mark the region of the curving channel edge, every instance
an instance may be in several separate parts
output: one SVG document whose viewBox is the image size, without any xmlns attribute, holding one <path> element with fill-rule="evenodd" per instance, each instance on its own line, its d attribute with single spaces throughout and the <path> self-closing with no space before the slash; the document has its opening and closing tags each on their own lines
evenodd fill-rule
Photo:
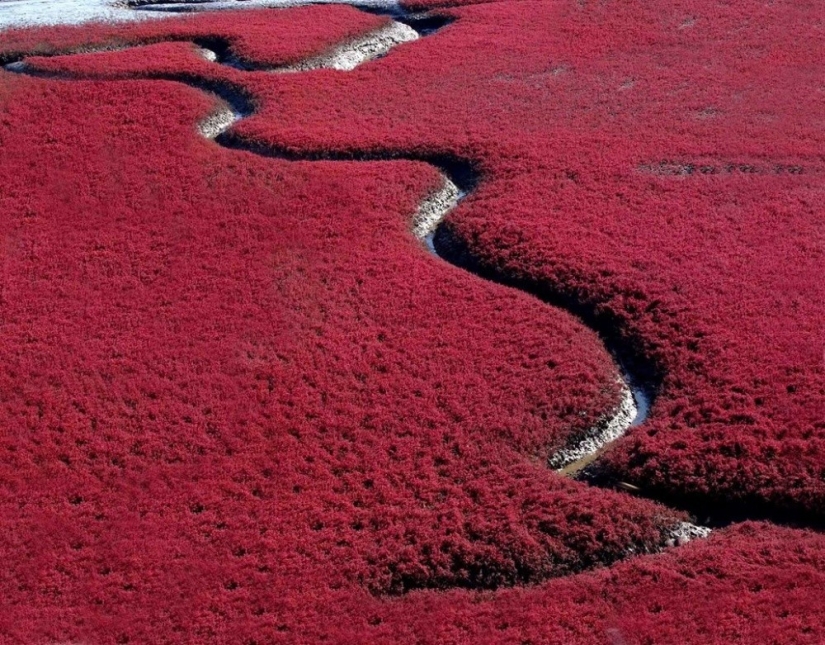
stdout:
<svg viewBox="0 0 825 645">
<path fill-rule="evenodd" d="M 450 250 L 449 233 L 443 225 L 447 217 L 474 189 L 478 180 L 471 163 L 444 155 L 373 154 L 369 155 L 298 154 L 239 140 L 231 135 L 232 126 L 254 113 L 252 103 L 239 88 L 180 76 L 163 76 L 167 80 L 173 80 L 216 96 L 219 107 L 196 125 L 202 136 L 230 149 L 241 149 L 266 157 L 300 161 L 321 160 L 342 160 L 346 161 L 403 159 L 428 163 L 441 174 L 441 186 L 423 199 L 412 218 L 411 227 L 413 235 L 435 256 L 482 279 L 491 279 L 510 288 L 520 288 L 512 280 L 482 274 Z M 282 73 L 327 69 L 349 71 L 368 61 L 384 56 L 395 47 L 435 32 L 451 20 L 425 14 L 405 14 L 402 22 L 393 19 L 386 26 L 294 65 L 275 68 L 262 68 L 247 66 L 236 59 L 226 47 L 221 52 L 193 41 L 199 55 L 208 61 L 237 68 Z M 615 408 L 550 457 L 548 465 L 563 476 L 573 478 L 580 475 L 632 427 L 644 422 L 652 402 L 652 392 L 642 385 L 646 381 L 631 372 L 626 363 L 612 350 L 618 368 L 621 399 Z M 711 528 L 680 521 L 663 535 L 660 548 L 681 545 L 693 539 L 708 537 Z M 28 67 L 23 56 L 2 66 L 6 71 L 40 77 L 73 79 L 77 77 L 42 72 Z M 65 51 L 61 55 L 113 50 L 105 47 L 93 50 L 88 48 Z M 635 493 L 635 487 L 625 484 L 620 489 Z M 410 26 L 417 23 L 428 26 L 420 31 Z M 144 45 L 138 44 L 118 49 L 136 48 Z"/>
</svg>

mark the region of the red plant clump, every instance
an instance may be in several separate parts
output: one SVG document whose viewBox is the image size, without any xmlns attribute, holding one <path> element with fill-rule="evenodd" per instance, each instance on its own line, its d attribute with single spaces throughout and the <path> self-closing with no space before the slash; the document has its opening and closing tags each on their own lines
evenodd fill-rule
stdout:
<svg viewBox="0 0 825 645">
<path fill-rule="evenodd" d="M 654 547 L 679 514 L 652 502 L 562 479 L 546 468 L 546 457 L 617 404 L 616 369 L 598 337 L 575 317 L 515 290 L 487 283 L 428 255 L 408 231 L 416 205 L 439 181 L 433 167 L 409 159 L 441 154 L 471 159 L 483 173 L 479 188 L 448 220 L 449 229 L 483 267 L 564 304 L 625 345 L 659 386 L 653 417 L 606 456 L 612 471 L 688 507 L 724 509 L 744 499 L 750 513 L 813 525 L 823 518 L 821 357 L 806 355 L 822 321 L 821 250 L 815 198 L 821 178 L 813 95 L 775 98 L 766 88 L 794 87 L 819 68 L 820 52 L 795 45 L 810 24 L 795 4 L 776 15 L 697 2 L 640 7 L 510 2 L 452 11 L 454 25 L 347 75 L 329 70 L 287 76 L 237 70 L 207 62 L 187 42 L 161 43 L 135 50 L 28 60 L 31 69 L 100 79 L 63 81 L 0 74 L 0 228 L 3 238 L 0 464 L 1 635 L 12 641 L 177 642 L 821 642 L 821 589 L 825 579 L 825 537 L 810 531 L 753 522 L 718 531 L 710 540 L 580 574 Z M 218 14 L 177 21 L 48 31 L 49 47 L 38 48 L 43 32 L 17 32 L 3 55 L 50 53 L 108 39 L 129 43 L 219 38 L 249 60 L 275 65 L 294 61 L 382 23 L 351 8 L 313 8 L 284 12 Z M 194 124 L 216 107 L 205 93 L 170 81 L 121 79 L 132 76 L 228 83 L 254 99 L 259 113 L 236 126 L 237 137 L 301 155 L 395 156 L 398 161 L 290 162 L 221 147 L 198 136 Z M 766 37 L 777 52 L 759 52 Z"/>
</svg>

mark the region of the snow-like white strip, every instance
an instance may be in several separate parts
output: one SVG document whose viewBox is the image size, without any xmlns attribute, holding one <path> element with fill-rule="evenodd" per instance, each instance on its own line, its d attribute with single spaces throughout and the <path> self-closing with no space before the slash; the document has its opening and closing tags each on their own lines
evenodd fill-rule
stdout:
<svg viewBox="0 0 825 645">
<path fill-rule="evenodd" d="M 225 104 L 218 110 L 214 112 L 198 123 L 198 130 L 202 136 L 208 139 L 213 139 L 225 132 L 235 123 L 244 117 Z"/>
<path fill-rule="evenodd" d="M 667 533 L 666 546 L 680 546 L 696 539 L 703 539 L 709 537 L 712 532 L 711 528 L 696 525 L 688 522 L 681 522 Z"/>
<path fill-rule="evenodd" d="M 442 184 L 440 188 L 426 197 L 420 204 L 412 220 L 412 232 L 420 240 L 426 242 L 428 237 L 432 235 L 448 213 L 455 208 L 462 196 L 460 189 L 446 176 L 442 176 Z"/>
<path fill-rule="evenodd" d="M 0 30 L 15 27 L 21 27 L 66 24 L 78 24 L 93 21 L 118 21 L 139 19 L 144 17 L 142 12 L 135 12 L 120 6 L 113 0 L 15 0 L 11 2 L 0 2 Z"/>
<path fill-rule="evenodd" d="M 594 425 L 585 432 L 584 436 L 573 445 L 560 450 L 549 459 L 550 468 L 561 470 L 577 461 L 586 459 L 625 434 L 638 414 L 636 403 L 632 392 L 624 380 L 619 379 L 623 395 L 618 406 L 613 412 L 600 418 Z"/>
<path fill-rule="evenodd" d="M 90 22 L 117 22 L 168 17 L 176 15 L 166 9 L 184 8 L 199 11 L 260 8 L 282 8 L 319 3 L 356 4 L 360 6 L 380 8 L 392 11 L 401 11 L 399 3 L 395 0 L 222 0 L 217 2 L 195 3 L 180 2 L 172 4 L 156 5 L 137 10 L 129 7 L 122 0 L 0 0 L 0 31 L 8 28 L 69 24 L 80 24 Z"/>
<path fill-rule="evenodd" d="M 219 57 L 215 51 L 206 48 L 200 47 L 196 47 L 197 52 L 201 57 L 210 62 L 217 62 Z"/>
<path fill-rule="evenodd" d="M 373 32 L 337 47 L 330 51 L 314 57 L 309 58 L 290 66 L 279 68 L 277 72 L 301 72 L 323 68 L 350 71 L 365 62 L 385 55 L 392 49 L 400 44 L 413 41 L 419 38 L 418 33 L 408 25 L 393 20 L 391 23 Z"/>
</svg>

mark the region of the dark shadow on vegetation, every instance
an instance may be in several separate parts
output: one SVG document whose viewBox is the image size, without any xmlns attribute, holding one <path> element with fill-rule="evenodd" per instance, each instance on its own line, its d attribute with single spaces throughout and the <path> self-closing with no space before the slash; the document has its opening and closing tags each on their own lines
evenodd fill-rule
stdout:
<svg viewBox="0 0 825 645">
<path fill-rule="evenodd" d="M 668 489 L 647 487 L 636 492 L 637 496 L 655 501 L 671 508 L 690 514 L 701 525 L 716 529 L 747 521 L 766 521 L 791 528 L 825 531 L 825 513 L 817 515 L 805 509 L 789 495 L 782 499 L 767 500 L 753 495 L 736 499 L 724 498 L 710 492 L 678 493 Z M 620 490 L 621 475 L 611 469 L 607 462 L 596 461 L 581 472 L 576 479 L 596 487 Z"/>
<path fill-rule="evenodd" d="M 535 297 L 548 305 L 568 311 L 600 336 L 605 346 L 625 373 L 627 380 L 640 389 L 652 405 L 660 388 L 664 375 L 664 368 L 644 352 L 642 339 L 635 338 L 628 332 L 624 323 L 616 314 L 601 307 L 599 302 L 577 287 L 564 284 L 537 280 L 528 276 L 513 275 L 492 264 L 485 261 L 473 253 L 466 241 L 457 236 L 447 222 L 438 227 L 434 236 L 433 243 L 439 256 L 451 264 L 497 284 L 517 289 Z"/>
</svg>

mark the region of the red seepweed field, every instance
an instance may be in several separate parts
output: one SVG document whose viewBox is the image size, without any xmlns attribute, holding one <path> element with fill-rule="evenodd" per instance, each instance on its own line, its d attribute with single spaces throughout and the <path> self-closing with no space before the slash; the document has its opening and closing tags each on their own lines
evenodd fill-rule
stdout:
<svg viewBox="0 0 825 645">
<path fill-rule="evenodd" d="M 389 25 L 390 18 L 343 6 L 221 12 L 126 24 L 34 29 L 0 33 L 0 63 L 25 63 L 0 70 L 0 233 L 3 245 L 0 298 L 0 642 L 157 643 L 822 643 L 825 639 L 825 327 L 825 266 L 822 6 L 815 2 L 502 2 L 448 8 L 416 2 L 447 26 L 347 72 L 334 69 L 273 73 Z M 547 461 L 620 404 L 621 375 L 610 349 L 634 370 L 654 398 L 650 413 L 576 479 L 560 476 Z M 471 174 L 467 196 L 447 217 L 434 242 L 448 261 L 431 254 L 410 231 L 418 205 L 439 186 L 441 172 Z M 212 141 L 196 125 L 221 109 L 224 100 L 245 116 Z M 667 536 L 683 520 L 713 528 L 709 537 L 680 544 Z"/>
</svg>

